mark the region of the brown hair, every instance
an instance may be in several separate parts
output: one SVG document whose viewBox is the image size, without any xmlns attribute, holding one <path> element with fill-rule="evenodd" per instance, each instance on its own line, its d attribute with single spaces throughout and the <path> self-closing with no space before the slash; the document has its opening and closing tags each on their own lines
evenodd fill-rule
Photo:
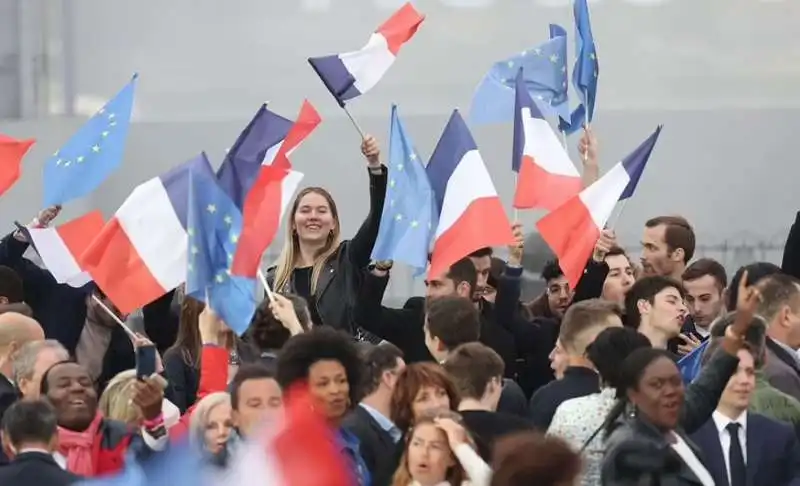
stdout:
<svg viewBox="0 0 800 486">
<path fill-rule="evenodd" d="M 494 350 L 478 342 L 459 345 L 448 357 L 444 367 L 453 379 L 462 398 L 481 399 L 486 392 L 488 386 L 492 379 L 498 378 L 502 379 L 505 367 L 503 360 Z"/>
<path fill-rule="evenodd" d="M 462 418 L 458 413 L 451 411 L 438 410 L 426 412 L 419 417 L 416 423 L 406 436 L 403 452 L 398 468 L 393 477 L 392 486 L 407 486 L 413 483 L 413 479 L 411 476 L 408 465 L 408 449 L 413 437 L 414 429 L 422 425 L 430 425 L 435 424 L 435 419 L 445 418 L 450 419 L 463 426 L 463 422 Z M 465 471 L 451 450 L 455 463 L 446 473 L 445 481 L 452 486 L 461 486 L 467 478 Z M 475 445 L 467 432 L 467 440 L 474 449 Z"/>
<path fill-rule="evenodd" d="M 448 396 L 452 410 L 458 406 L 459 398 L 455 384 L 440 365 L 432 363 L 415 363 L 407 366 L 399 376 L 391 399 L 390 418 L 401 431 L 407 430 L 414 422 L 412 405 L 419 391 L 425 387 L 435 387 L 443 389 Z"/>
<path fill-rule="evenodd" d="M 199 366 L 200 357 L 202 346 L 199 330 L 199 317 L 205 308 L 205 304 L 191 297 L 185 296 L 181 303 L 180 310 L 178 334 L 174 343 L 165 353 L 172 351 L 179 353 L 182 359 L 186 365 L 195 367 Z"/>
<path fill-rule="evenodd" d="M 273 286 L 273 290 L 280 292 L 288 281 L 296 265 L 296 260 L 299 255 L 299 241 L 294 223 L 294 217 L 303 198 L 308 194 L 314 193 L 323 197 L 329 206 L 334 223 L 334 226 L 325 244 L 316 255 L 311 277 L 311 294 L 315 292 L 320 273 L 325 263 L 338 249 L 340 241 L 340 233 L 341 229 L 338 210 L 333 198 L 328 191 L 320 187 L 306 187 L 298 193 L 287 216 L 285 239 L 283 247 L 276 263 Z"/>
<path fill-rule="evenodd" d="M 681 277 L 683 281 L 691 281 L 696 280 L 704 276 L 708 275 L 715 279 L 715 280 L 720 291 L 727 286 L 727 274 L 724 267 L 716 260 L 709 258 L 703 258 L 695 261 L 685 269 Z"/>
<path fill-rule="evenodd" d="M 673 252 L 679 248 L 683 249 L 684 255 L 683 260 L 684 264 L 690 261 L 694 255 L 696 242 L 695 238 L 695 234 L 691 225 L 684 217 L 678 216 L 659 216 L 648 220 L 645 224 L 645 228 L 652 228 L 663 225 L 666 226 L 664 235 L 664 239 L 669 253 Z"/>
<path fill-rule="evenodd" d="M 603 329 L 608 327 L 608 319 L 613 316 L 621 316 L 621 309 L 616 303 L 600 299 L 590 299 L 574 303 L 569 307 L 563 317 L 558 338 L 565 349 L 571 354 L 583 354 L 588 343 L 583 343 L 583 338 L 590 330 L 598 328 L 598 332 Z"/>
<path fill-rule="evenodd" d="M 490 486 L 527 486 L 533 484 L 540 486 L 554 486 L 572 484 L 581 472 L 582 464 L 580 455 L 572 450 L 566 442 L 557 437 L 547 436 L 534 432 L 522 432 L 503 437 L 495 443 L 492 465 L 493 474 Z"/>
</svg>

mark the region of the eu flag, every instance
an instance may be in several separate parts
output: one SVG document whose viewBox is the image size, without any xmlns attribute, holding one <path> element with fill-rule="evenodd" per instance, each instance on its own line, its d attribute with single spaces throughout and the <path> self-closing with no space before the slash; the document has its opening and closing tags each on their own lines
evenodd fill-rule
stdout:
<svg viewBox="0 0 800 486">
<path fill-rule="evenodd" d="M 84 196 L 95 190 L 121 163 L 127 138 L 138 75 L 135 74 L 129 83 L 113 98 L 80 128 L 67 143 L 54 153 L 52 157 L 45 162 L 44 173 L 44 207 L 59 205 Z"/>
<path fill-rule="evenodd" d="M 187 226 L 188 242 L 186 294 L 206 303 L 216 312 L 231 329 L 241 335 L 248 327 L 256 308 L 255 294 L 256 290 L 256 279 L 230 275 L 230 268 L 242 228 L 242 214 L 230 198 L 219 186 L 214 178 L 192 173 L 189 187 L 188 204 L 188 222 Z"/>
<path fill-rule="evenodd" d="M 702 359 L 709 340 L 706 340 L 698 347 L 692 350 L 691 352 L 679 359 L 677 364 L 682 376 L 684 383 L 690 384 L 699 373 L 702 367 Z"/>
<path fill-rule="evenodd" d="M 576 59 L 573 71 L 573 84 L 578 93 L 579 97 L 586 108 L 587 120 L 592 121 L 595 104 L 599 67 L 592 31 L 587 0 L 575 0 L 573 10 L 576 29 Z"/>
<path fill-rule="evenodd" d="M 512 57 L 495 63 L 477 88 L 472 100 L 469 116 L 471 124 L 483 124 L 512 122 L 514 118 L 515 86 L 516 76 L 520 68 L 523 68 L 525 84 L 531 96 L 545 115 L 558 116 L 563 119 L 569 119 L 569 108 L 567 100 L 568 86 L 565 76 L 567 71 L 566 62 L 566 36 L 557 36 L 535 48 L 524 51 Z"/>
<path fill-rule="evenodd" d="M 424 167 L 397 113 L 397 107 L 392 105 L 388 176 L 389 181 L 377 238 L 371 256 L 373 260 L 392 260 L 405 263 L 415 269 L 415 276 L 425 272 L 431 239 L 437 225 L 438 213 L 434 199 L 434 194 Z"/>
</svg>

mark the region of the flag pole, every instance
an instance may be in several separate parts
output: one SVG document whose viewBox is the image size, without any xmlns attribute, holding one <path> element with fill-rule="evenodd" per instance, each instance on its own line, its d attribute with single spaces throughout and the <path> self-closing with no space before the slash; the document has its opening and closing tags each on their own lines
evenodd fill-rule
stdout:
<svg viewBox="0 0 800 486">
<path fill-rule="evenodd" d="M 561 136 L 561 140 L 562 144 L 565 149 L 568 149 L 568 142 L 566 132 L 562 130 L 559 130 L 559 132 Z"/>
<path fill-rule="evenodd" d="M 584 102 L 586 109 L 586 118 L 585 129 L 590 128 L 590 119 L 589 114 L 590 114 L 588 102 L 588 89 L 583 89 L 584 98 Z M 583 161 L 586 162 L 588 161 L 588 147 L 583 156 Z"/>
<path fill-rule="evenodd" d="M 268 298 L 271 303 L 275 303 L 275 297 L 261 268 L 257 269 L 257 275 L 261 283 L 264 288 Z"/>
<path fill-rule="evenodd" d="M 513 223 L 517 223 L 518 221 L 518 208 L 514 207 L 513 208 L 513 203 L 512 201 L 513 217 Z M 519 176 L 517 172 L 515 172 L 515 191 L 518 184 L 518 178 Z"/>
<path fill-rule="evenodd" d="M 94 302 L 100 306 L 126 333 L 132 340 L 139 338 L 119 317 L 94 294 L 91 295 Z"/>
<path fill-rule="evenodd" d="M 349 111 L 346 106 L 342 103 L 340 106 L 344 111 L 352 124 L 356 130 L 357 130 L 360 135 L 362 139 L 366 139 L 365 132 L 363 131 L 358 123 Z"/>
<path fill-rule="evenodd" d="M 616 225 L 619 221 L 629 199 L 624 199 L 619 205 L 617 210 L 612 217 L 610 222 L 605 226 L 609 229 L 614 230 Z"/>
</svg>

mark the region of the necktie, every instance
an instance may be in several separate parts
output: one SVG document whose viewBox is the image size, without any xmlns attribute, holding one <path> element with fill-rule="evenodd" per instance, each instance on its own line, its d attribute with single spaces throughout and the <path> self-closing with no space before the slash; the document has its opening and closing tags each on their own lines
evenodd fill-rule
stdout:
<svg viewBox="0 0 800 486">
<path fill-rule="evenodd" d="M 729 460 L 730 462 L 729 472 L 730 480 L 730 486 L 746 486 L 746 466 L 741 443 L 739 437 L 740 424 L 733 422 L 727 425 L 726 428 L 730 436 Z"/>
</svg>

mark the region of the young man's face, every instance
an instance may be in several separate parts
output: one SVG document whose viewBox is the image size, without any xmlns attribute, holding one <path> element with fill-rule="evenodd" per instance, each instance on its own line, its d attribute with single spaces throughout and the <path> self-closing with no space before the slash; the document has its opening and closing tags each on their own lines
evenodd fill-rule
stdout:
<svg viewBox="0 0 800 486">
<path fill-rule="evenodd" d="M 661 331 L 666 335 L 670 337 L 677 337 L 681 330 L 687 310 L 680 292 L 675 287 L 666 287 L 655 295 L 653 304 L 648 306 L 647 317 L 650 326 Z"/>
<path fill-rule="evenodd" d="M 694 320 L 695 324 L 703 328 L 708 328 L 713 321 L 720 315 L 724 304 L 723 291 L 714 277 L 710 275 L 705 275 L 694 280 L 684 280 L 683 283 L 686 294 L 686 302 L 688 310 Z"/>
<path fill-rule="evenodd" d="M 720 398 L 720 404 L 724 404 L 735 410 L 740 410 L 744 411 L 748 408 L 755 386 L 755 369 L 753 356 L 749 350 L 740 350 L 737 354 L 739 361 L 738 367 L 735 372 L 730 378 Z"/>
<path fill-rule="evenodd" d="M 488 277 L 490 273 L 492 260 L 490 255 L 487 255 L 479 257 L 469 257 L 475 266 L 477 274 L 476 289 L 474 289 L 477 297 L 483 296 L 482 295 L 486 289 Z"/>
</svg>

